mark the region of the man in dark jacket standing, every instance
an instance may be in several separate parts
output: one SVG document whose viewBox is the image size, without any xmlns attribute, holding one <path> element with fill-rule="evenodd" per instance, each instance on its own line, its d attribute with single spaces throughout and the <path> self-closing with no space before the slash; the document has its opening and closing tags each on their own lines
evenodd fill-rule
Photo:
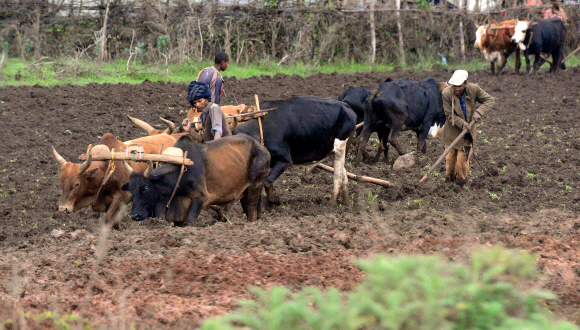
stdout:
<svg viewBox="0 0 580 330">
<path fill-rule="evenodd" d="M 472 121 L 476 123 L 489 111 L 495 102 L 494 98 L 487 93 L 480 87 L 476 84 L 471 83 L 467 83 L 468 76 L 468 72 L 464 70 L 456 70 L 449 82 L 449 87 L 445 88 L 442 94 L 444 109 L 446 116 L 446 121 L 442 138 L 446 145 L 446 149 Z M 446 157 L 446 178 L 448 181 L 465 184 L 469 170 L 469 163 L 472 152 L 473 143 L 477 136 L 477 131 L 474 124 L 469 132 L 464 136 L 464 140 L 456 144 L 453 149 Z M 475 106 L 477 101 L 482 105 L 476 110 Z"/>
<path fill-rule="evenodd" d="M 229 125 L 225 116 L 219 105 L 210 101 L 212 94 L 207 84 L 195 81 L 189 84 L 188 99 L 193 110 L 201 112 L 200 119 L 203 128 L 202 141 L 206 142 L 232 135 Z M 191 134 L 192 124 L 189 119 L 185 118 L 182 124 L 184 131 Z"/>
</svg>

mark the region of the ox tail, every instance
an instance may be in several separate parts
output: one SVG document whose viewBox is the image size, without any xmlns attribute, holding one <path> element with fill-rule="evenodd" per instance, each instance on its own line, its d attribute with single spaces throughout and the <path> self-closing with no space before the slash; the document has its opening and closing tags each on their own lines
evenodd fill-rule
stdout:
<svg viewBox="0 0 580 330">
<path fill-rule="evenodd" d="M 248 169 L 248 178 L 249 182 L 254 182 L 258 180 L 263 180 L 269 172 L 270 165 L 270 161 L 271 157 L 269 151 L 263 146 L 255 139 L 248 136 L 249 141 L 251 141 L 252 145 L 252 150 L 251 155 L 252 159 Z"/>
</svg>

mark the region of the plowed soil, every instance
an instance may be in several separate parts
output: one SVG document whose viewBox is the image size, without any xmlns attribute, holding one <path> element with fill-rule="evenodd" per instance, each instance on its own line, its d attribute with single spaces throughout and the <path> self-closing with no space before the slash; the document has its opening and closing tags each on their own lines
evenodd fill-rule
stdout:
<svg viewBox="0 0 580 330">
<path fill-rule="evenodd" d="M 158 126 L 160 116 L 180 123 L 178 111 L 186 108 L 186 84 L 160 83 L 43 87 L 0 88 L 0 251 L 0 319 L 13 318 L 23 311 L 35 316 L 45 311 L 76 315 L 94 326 L 179 329 L 199 325 L 204 319 L 233 309 L 237 300 L 250 297 L 249 287 L 283 285 L 296 289 L 306 286 L 353 288 L 364 274 L 355 267 L 352 260 L 377 253 L 438 254 L 463 262 L 475 248 L 497 244 L 538 253 L 538 265 L 546 277 L 539 285 L 557 293 L 560 299 L 550 303 L 551 310 L 578 324 L 580 301 L 580 175 L 576 169 L 580 164 L 580 70 L 572 68 L 557 75 L 543 74 L 529 77 L 506 74 L 497 78 L 486 72 L 473 72 L 470 79 L 496 98 L 496 105 L 477 128 L 482 132 L 476 146 L 468 183 L 462 187 L 444 181 L 443 164 L 424 185 L 417 181 L 445 149 L 441 139 L 428 141 L 428 153 L 418 155 L 415 166 L 396 171 L 391 166 L 396 157 L 393 147 L 388 160 L 352 167 L 353 155 L 348 156 L 347 171 L 395 182 L 391 189 L 349 181 L 352 206 L 335 206 L 330 203 L 332 176 L 320 170 L 306 176 L 304 166 L 293 166 L 276 183 L 283 204 L 267 212 L 258 223 L 246 223 L 238 203 L 228 214 L 229 222 L 215 224 L 213 212 L 204 212 L 195 227 L 175 228 L 159 218 L 136 223 L 126 217 L 119 230 L 101 231 L 99 215 L 88 208 L 73 214 L 58 213 L 59 188 L 57 179 L 60 169 L 49 148 L 53 145 L 65 159 L 73 161 L 107 131 L 126 141 L 146 134 L 131 125 L 126 113 Z M 227 78 L 225 104 L 252 103 L 254 93 L 264 101 L 306 95 L 337 97 L 346 87 L 376 85 L 387 77 L 447 80 L 451 74 L 442 69 L 431 72 L 394 71 L 347 75 L 315 75 L 308 78 L 280 75 L 241 80 Z M 415 136 L 405 132 L 400 139 L 410 152 L 415 150 Z M 29 328 L 45 328 L 51 324 L 29 320 Z M 370 153 L 376 151 L 376 139 L 366 148 Z"/>
</svg>

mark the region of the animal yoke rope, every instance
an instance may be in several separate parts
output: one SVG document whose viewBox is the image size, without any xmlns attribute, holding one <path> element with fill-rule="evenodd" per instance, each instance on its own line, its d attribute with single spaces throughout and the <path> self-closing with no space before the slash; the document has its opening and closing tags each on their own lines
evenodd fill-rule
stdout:
<svg viewBox="0 0 580 330">
<path fill-rule="evenodd" d="M 172 200 L 175 195 L 178 188 L 184 172 L 186 171 L 185 165 L 183 164 L 182 163 L 180 172 L 176 185 L 170 198 L 166 205 L 165 209 L 167 210 Z M 185 159 L 187 156 L 188 151 L 185 151 L 183 158 Z"/>
<path fill-rule="evenodd" d="M 107 173 L 94 198 L 92 204 L 93 205 L 96 203 L 102 189 L 108 181 L 112 175 L 116 168 L 114 161 L 114 149 L 115 148 L 111 149 L 111 160 L 110 160 L 106 170 L 105 173 Z"/>
</svg>

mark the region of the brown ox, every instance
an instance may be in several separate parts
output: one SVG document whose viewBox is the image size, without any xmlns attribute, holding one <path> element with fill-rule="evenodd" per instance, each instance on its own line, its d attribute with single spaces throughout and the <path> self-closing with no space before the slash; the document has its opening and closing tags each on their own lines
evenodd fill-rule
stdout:
<svg viewBox="0 0 580 330">
<path fill-rule="evenodd" d="M 518 75 L 521 64 L 520 53 L 519 47 L 511 42 L 511 38 L 515 32 L 514 28 L 517 22 L 515 19 L 505 21 L 498 24 L 494 19 L 487 25 L 479 26 L 476 32 L 476 39 L 474 46 L 480 49 L 486 60 L 490 62 L 491 72 L 495 75 L 495 62 L 499 60 L 497 74 L 501 73 L 507 61 L 507 59 L 511 53 L 516 52 L 515 71 Z M 506 28 L 511 26 L 513 28 Z M 498 27 L 507 27 L 505 28 L 500 28 Z"/>
<path fill-rule="evenodd" d="M 59 212 L 74 212 L 92 205 L 93 211 L 98 212 L 106 212 L 105 218 L 108 223 L 114 219 L 118 221 L 116 214 L 120 208 L 130 202 L 132 198 L 131 194 L 121 190 L 122 185 L 129 181 L 130 177 L 123 165 L 122 161 L 114 161 L 115 169 L 111 177 L 101 189 L 95 201 L 95 197 L 104 180 L 108 166 L 110 161 L 92 161 L 91 154 L 83 164 L 78 164 L 69 162 L 59 155 L 53 147 L 54 156 L 61 166 L 61 172 L 59 180 L 63 192 L 59 206 Z M 123 142 L 118 140 L 111 133 L 105 133 L 99 143 L 118 152 L 124 151 L 131 145 L 135 146 L 140 145 L 144 153 L 158 154 L 163 150 L 174 145 L 177 139 L 170 135 L 164 133 Z M 131 166 L 136 169 L 143 170 L 147 169 L 148 163 L 130 162 Z"/>
</svg>

